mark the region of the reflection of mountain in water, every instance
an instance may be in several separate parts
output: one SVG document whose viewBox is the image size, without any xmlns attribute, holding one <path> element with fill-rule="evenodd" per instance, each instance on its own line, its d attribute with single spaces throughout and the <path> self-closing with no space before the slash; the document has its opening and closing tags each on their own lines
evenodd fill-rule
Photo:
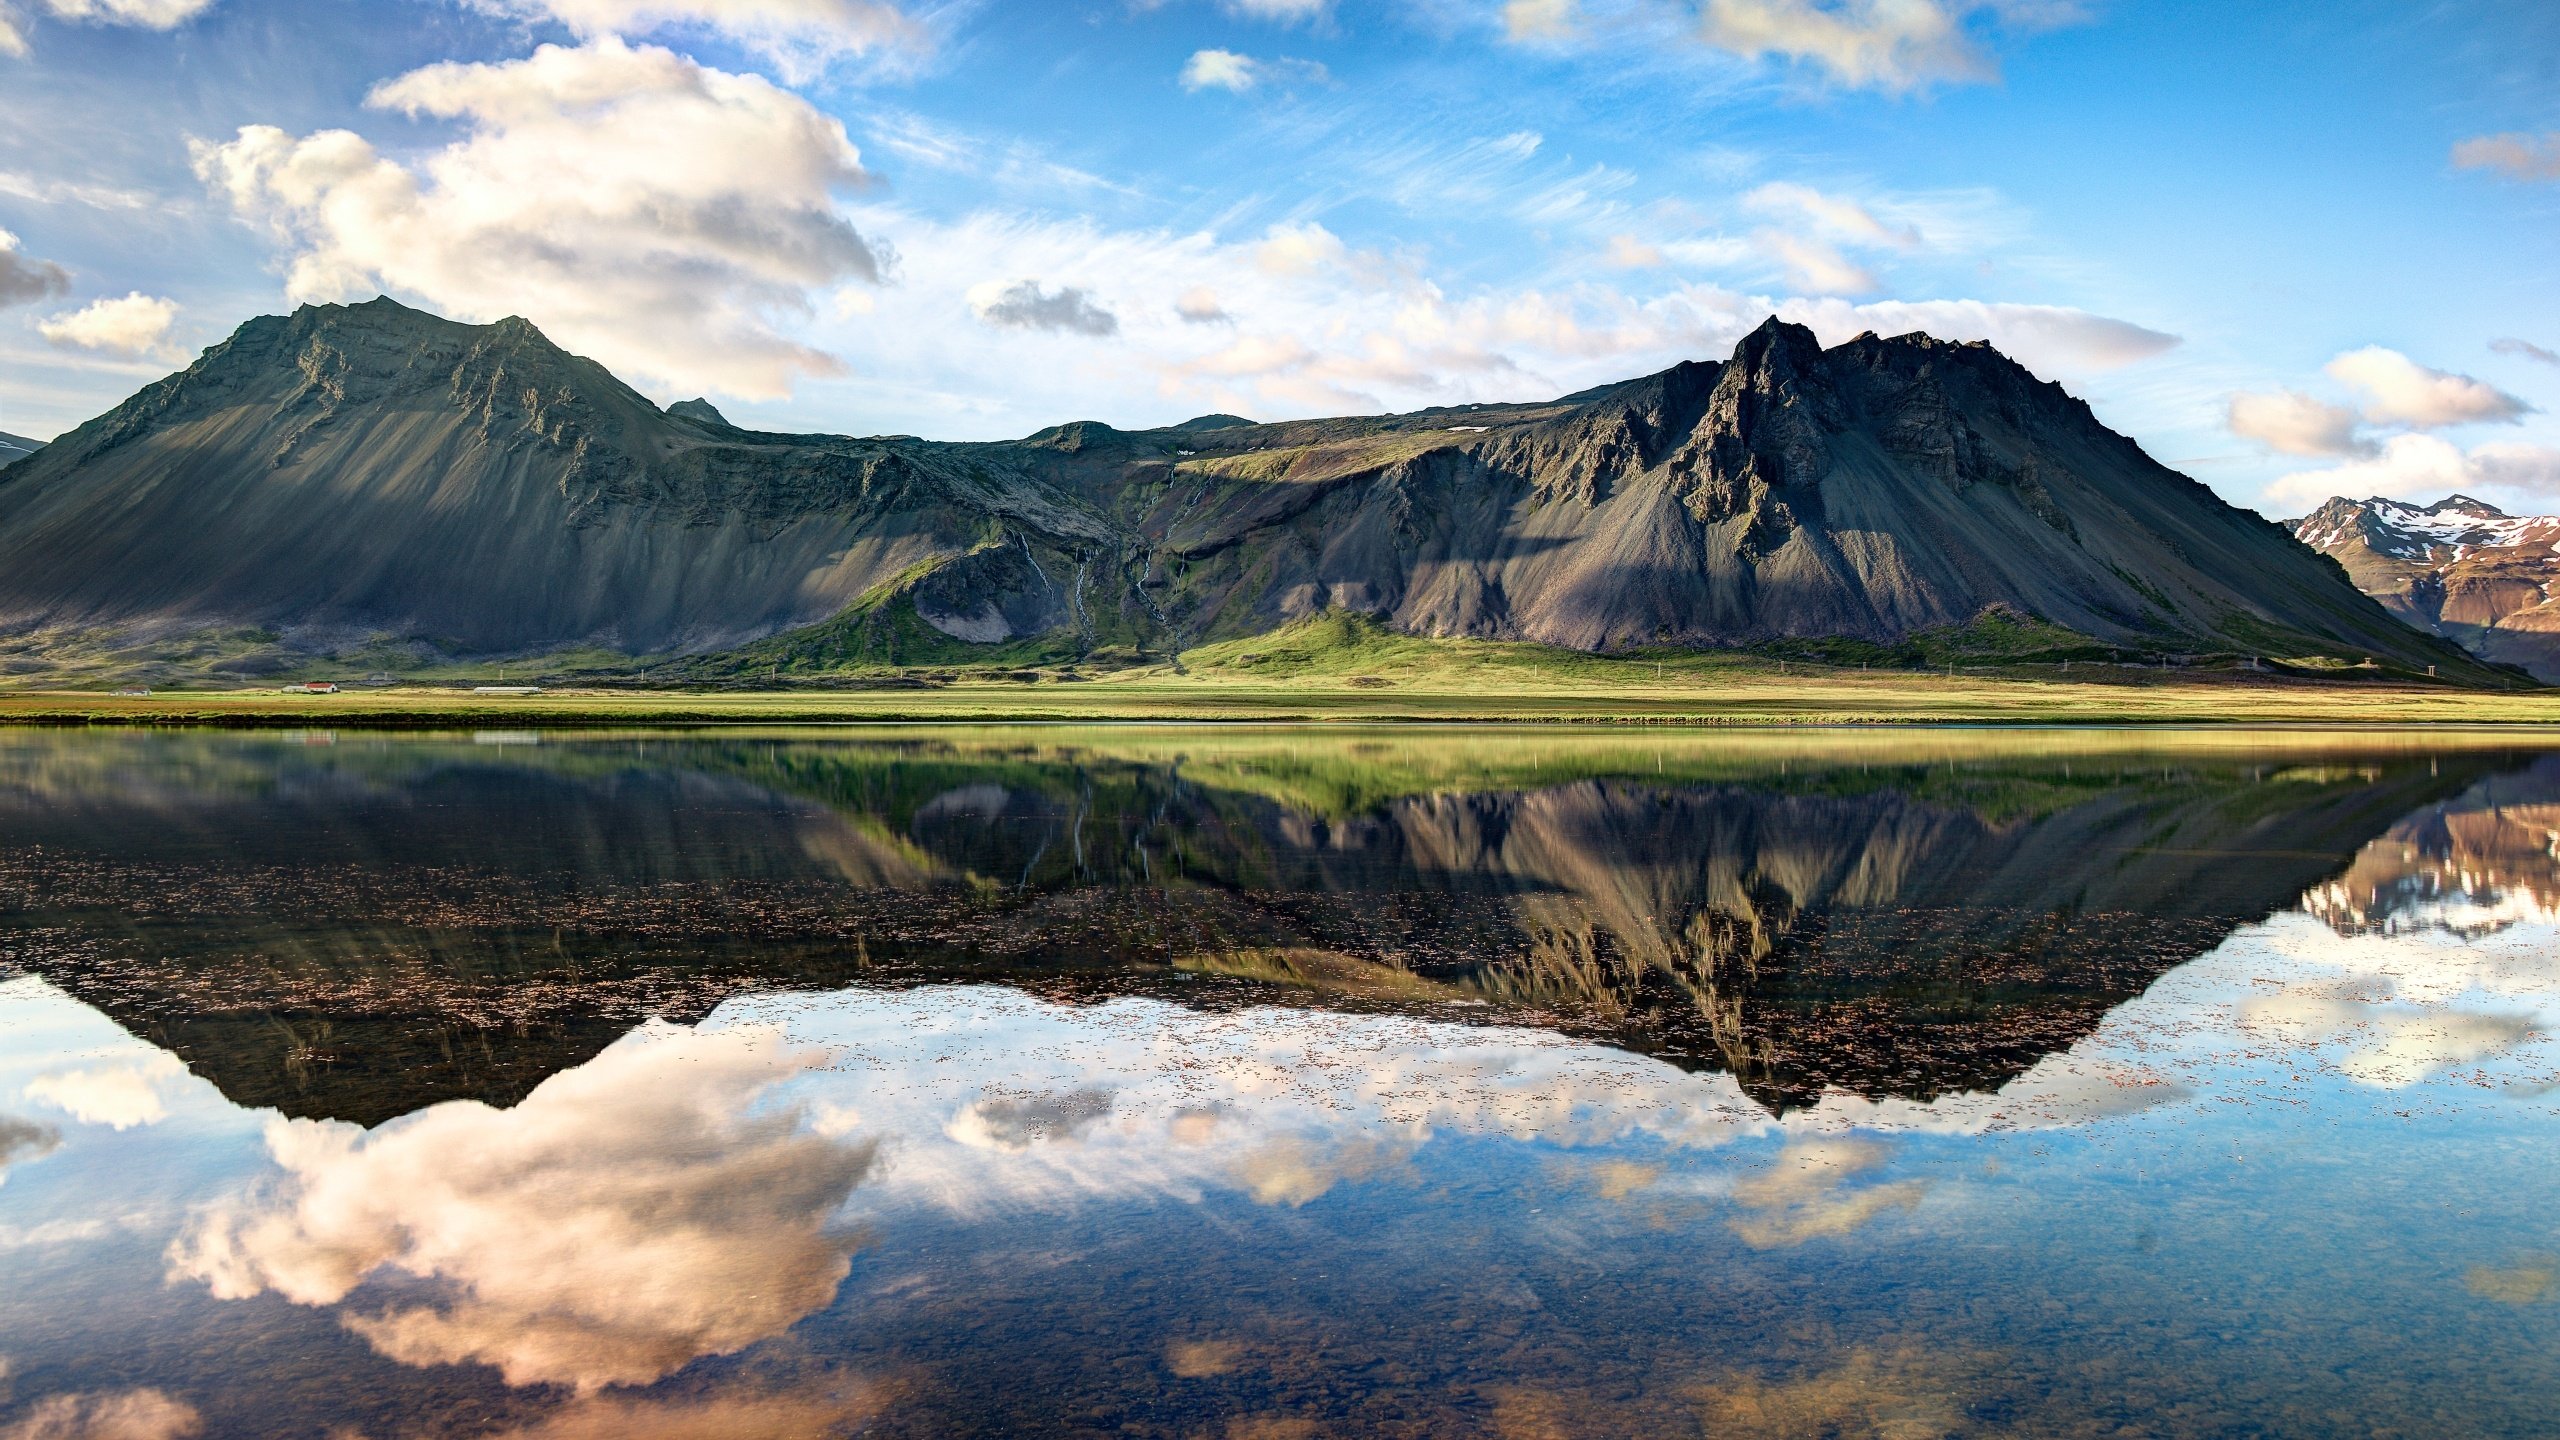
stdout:
<svg viewBox="0 0 2560 1440">
<path fill-rule="evenodd" d="M 2545 757 L 2512 772 L 2483 779 L 2454 797 L 2419 809 L 2364 847 L 2346 872 L 2309 890 L 2302 906 L 2346 936 L 2442 928 L 2473 939 L 2530 919 L 2547 923 L 2560 916 L 2560 757 Z"/>
<path fill-rule="evenodd" d="M 0 762 L 0 896 L 16 932 L 0 949 L 188 1061 L 239 1102 L 373 1122 L 456 1095 L 508 1103 L 652 1013 L 690 1020 L 740 988 L 998 979 L 1066 999 L 1144 992 L 1196 1005 L 1428 1006 L 1434 1015 L 1556 1026 L 1736 1074 L 1764 1104 L 1802 1103 L 1826 1088 L 1917 1097 L 1995 1085 L 2076 1039 L 2160 974 L 2301 895 L 2397 818 L 2500 767 L 2500 757 L 2385 758 L 2310 773 L 2265 757 L 1984 758 L 1964 763 L 1740 762 L 1701 753 L 1563 779 L 1549 760 L 1533 784 L 1409 792 L 1337 812 L 1224 769 L 1105 752 L 883 744 L 656 742 L 493 752 L 404 740 L 310 752 L 179 737 L 20 741 Z"/>
</svg>

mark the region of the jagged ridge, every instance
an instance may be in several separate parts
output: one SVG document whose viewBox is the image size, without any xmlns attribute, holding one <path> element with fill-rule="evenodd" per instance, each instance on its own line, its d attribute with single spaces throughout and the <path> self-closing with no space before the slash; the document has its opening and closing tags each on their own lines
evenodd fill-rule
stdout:
<svg viewBox="0 0 2560 1440">
<path fill-rule="evenodd" d="M 519 320 L 464 327 L 383 300 L 253 321 L 199 361 L 8 471 L 0 494 L 0 626 L 261 626 L 311 648 L 359 635 L 416 639 L 462 655 L 594 647 L 643 656 L 752 649 L 755 663 L 806 669 L 1028 651 L 1061 655 L 1176 649 L 1346 609 L 1417 635 L 1523 639 L 1587 650 L 1841 637 L 1887 642 L 2005 609 L 2127 648 L 2376 657 L 2397 666 L 2467 666 L 2458 650 L 2402 627 L 2291 536 L 2152 461 L 2073 398 L 1983 345 L 1866 335 L 1826 352 L 1806 329 L 1770 320 L 1732 355 L 1554 401 L 1263 425 L 1220 414 L 1143 433 L 1078 421 L 1014 442 L 958 444 L 745 432 L 699 400 L 664 411 Z"/>
</svg>

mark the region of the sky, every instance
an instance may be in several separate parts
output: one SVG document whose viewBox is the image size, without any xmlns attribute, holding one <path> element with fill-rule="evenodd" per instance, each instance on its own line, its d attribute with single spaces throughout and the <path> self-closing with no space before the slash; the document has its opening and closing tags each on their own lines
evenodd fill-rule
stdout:
<svg viewBox="0 0 2560 1440">
<path fill-rule="evenodd" d="M 0 0 L 0 430 L 45 439 L 98 414 L 258 315 L 384 294 L 462 321 L 521 315 L 662 403 L 703 394 L 743 425 L 984 440 L 1084 418 L 1135 428 L 1218 411 L 1264 420 L 1547 397 L 1727 352 L 1773 312 L 1836 344 L 1867 330 L 1986 340 L 2091 401 L 2101 418 L 2236 503 L 2289 517 L 2336 493 L 2429 502 L 2460 490 L 2526 512 L 2560 507 L 2560 6 L 2533 0 L 1241 0 Z"/>
</svg>

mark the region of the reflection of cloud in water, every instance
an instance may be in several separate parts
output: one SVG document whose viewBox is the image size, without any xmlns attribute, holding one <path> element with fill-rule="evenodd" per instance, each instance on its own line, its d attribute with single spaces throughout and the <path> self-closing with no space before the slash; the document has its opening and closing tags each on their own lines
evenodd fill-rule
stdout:
<svg viewBox="0 0 2560 1440">
<path fill-rule="evenodd" d="M 796 1440 L 851 1433 L 883 1407 L 885 1397 L 871 1389 L 847 1389 L 840 1393 L 821 1392 L 723 1396 L 696 1400 L 646 1400 L 594 1394 L 576 1399 L 533 1426 L 494 1434 L 488 1440 Z"/>
<path fill-rule="evenodd" d="M 1018 1152 L 1038 1143 L 1074 1141 L 1081 1131 L 1110 1112 L 1114 1093 L 1108 1088 L 1088 1087 L 1057 1094 L 992 1097 L 975 1102 L 961 1111 L 946 1129 L 952 1138 L 970 1146 Z"/>
<path fill-rule="evenodd" d="M 1816 1238 L 1847 1234 L 1887 1211 L 1915 1209 L 1926 1195 L 1927 1183 L 1911 1180 L 1852 1186 L 1851 1179 L 1885 1161 L 1885 1147 L 1872 1141 L 1828 1136 L 1797 1140 L 1784 1147 L 1769 1170 L 1736 1183 L 1732 1196 L 1748 1213 L 1729 1222 L 1737 1235 L 1757 1249 L 1798 1245 Z"/>
<path fill-rule="evenodd" d="M 94 1392 L 51 1396 L 37 1402 L 23 1416 L 0 1430 L 0 1440 L 178 1440 L 198 1434 L 202 1428 L 201 1416 L 193 1407 L 152 1388 L 112 1392 Z"/>
<path fill-rule="evenodd" d="M 1712 1146 L 1771 1125 L 1726 1076 L 1686 1073 L 1646 1058 L 1541 1031 L 1443 1024 L 1407 1017 L 1278 1010 L 1206 1013 L 1139 998 L 1071 1008 L 994 987 L 955 987 L 932 992 L 759 997 L 728 1002 L 707 1024 L 772 1024 L 839 1057 L 829 1071 L 793 1082 L 793 1095 L 859 1109 L 867 1132 L 887 1139 L 893 1159 L 871 1191 L 874 1208 L 899 1200 L 964 1214 L 1092 1197 L 1195 1196 L 1210 1188 L 1242 1190 L 1270 1204 L 1305 1205 L 1347 1183 L 1386 1175 L 1415 1147 L 1444 1132 L 1590 1147 L 1640 1138 L 1681 1146 Z M 992 1096 L 983 1088 L 989 1075 L 1006 1076 L 1007 1091 Z"/>
<path fill-rule="evenodd" d="M 2465 1287 L 2474 1295 L 2509 1305 L 2532 1304 L 2550 1297 L 2560 1285 L 2560 1260 L 2545 1256 L 2506 1267 L 2474 1266 L 2464 1276 Z"/>
<path fill-rule="evenodd" d="M 1245 1154 L 1236 1177 L 1258 1203 L 1302 1207 L 1341 1184 L 1369 1179 L 1404 1167 L 1410 1152 L 1406 1147 L 1376 1140 L 1350 1139 L 1319 1143 L 1295 1136 L 1283 1136 Z"/>
<path fill-rule="evenodd" d="M 171 1054 L 156 1050 L 126 1063 L 60 1070 L 41 1075 L 23 1087 L 26 1098 L 61 1109 L 84 1123 L 106 1125 L 118 1131 L 157 1123 L 169 1114 L 161 1085 L 184 1074 L 184 1066 Z"/>
<path fill-rule="evenodd" d="M 2241 1010 L 2242 1023 L 2251 1030 L 2276 1035 L 2297 1045 L 2341 1047 L 2345 1052 L 2334 1062 L 2340 1072 L 2371 1085 L 2394 1088 L 2415 1084 L 2437 1070 L 2460 1066 L 2502 1053 L 2534 1037 L 2538 1031 L 2531 1017 L 2390 1004 L 2305 988 L 2247 1004 Z"/>
<path fill-rule="evenodd" d="M 1984 1433 L 1967 1412 L 1987 1396 L 1980 1374 L 1992 1368 L 1978 1357 L 1966 1365 L 1915 1346 L 1886 1351 L 1858 1348 L 1834 1368 L 1783 1381 L 1741 1376 L 1700 1386 L 1695 1391 L 1702 1431 L 1723 1440 L 1798 1440 L 1802 1437 L 1829 1437 L 1833 1440 L 1937 1440 L 1941 1437 Z"/>
<path fill-rule="evenodd" d="M 60 1145 L 60 1133 L 54 1127 L 14 1116 L 0 1115 L 0 1184 L 5 1184 L 10 1165 L 41 1159 Z"/>
<path fill-rule="evenodd" d="M 434 1107 L 369 1134 L 345 1123 L 276 1120 L 266 1142 L 284 1177 L 274 1189 L 217 1206 L 171 1247 L 172 1272 L 232 1299 L 273 1291 L 302 1305 L 335 1305 L 377 1272 L 396 1271 L 441 1282 L 451 1291 L 442 1305 L 405 1305 L 345 1320 L 386 1355 L 415 1364 L 479 1361 L 497 1366 L 509 1382 L 594 1386 L 648 1382 L 702 1355 L 730 1353 L 783 1330 L 833 1297 L 854 1243 L 830 1218 L 871 1166 L 871 1150 L 809 1131 L 795 1108 L 765 1103 L 774 1087 L 826 1059 L 754 1026 L 700 1034 L 653 1026 L 540 1086 L 511 1111 L 463 1101 Z"/>
</svg>

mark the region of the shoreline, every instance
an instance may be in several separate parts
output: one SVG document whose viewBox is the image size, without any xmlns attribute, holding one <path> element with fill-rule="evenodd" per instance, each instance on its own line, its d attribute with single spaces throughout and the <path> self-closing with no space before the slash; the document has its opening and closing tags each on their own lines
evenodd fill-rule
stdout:
<svg viewBox="0 0 2560 1440">
<path fill-rule="evenodd" d="M 285 729 L 613 728 L 640 727 L 1227 724 L 1232 725 L 1553 725 L 1601 728 L 1887 728 L 1932 726 L 2459 727 L 2560 725 L 2560 691 L 2473 691 L 2427 686 L 2177 679 L 2139 683 L 1837 672 L 1819 676 L 1731 676 L 1712 684 L 1615 687 L 1557 685 L 1457 688 L 1244 684 L 1211 680 L 1098 680 L 1073 684 L 981 682 L 930 688 L 712 692 L 563 689 L 497 697 L 458 689 L 408 687 L 309 694 L 268 691 L 173 691 L 144 697 L 69 690 L 0 692 L 0 726 Z"/>
</svg>

